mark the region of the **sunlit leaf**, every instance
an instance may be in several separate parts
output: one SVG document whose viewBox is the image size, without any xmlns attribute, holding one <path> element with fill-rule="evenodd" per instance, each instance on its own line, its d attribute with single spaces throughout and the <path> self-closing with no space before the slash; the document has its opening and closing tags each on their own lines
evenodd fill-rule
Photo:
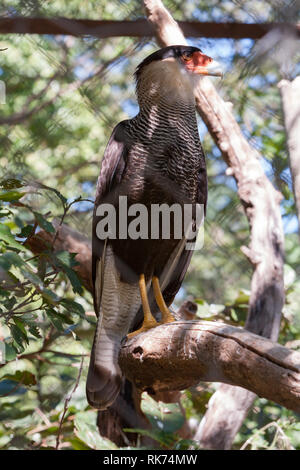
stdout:
<svg viewBox="0 0 300 470">
<path fill-rule="evenodd" d="M 25 193 L 21 193 L 17 191 L 8 191 L 6 192 L 0 192 L 0 200 L 8 202 L 20 200 L 19 199 L 24 196 Z"/>
<path fill-rule="evenodd" d="M 36 385 L 36 380 L 35 375 L 28 371 L 16 371 L 15 374 L 7 374 L 1 377 L 1 380 L 5 380 L 4 379 L 13 381 L 21 383 L 23 385 L 27 386 Z"/>
<path fill-rule="evenodd" d="M 105 438 L 100 436 L 99 431 L 96 424 L 97 415 L 97 411 L 89 411 L 87 412 L 80 412 L 76 414 L 75 421 L 75 433 L 77 437 L 91 449 L 100 450 L 114 450 L 118 448 L 114 443 L 109 440 Z"/>
<path fill-rule="evenodd" d="M 55 229 L 51 222 L 50 222 L 41 214 L 37 212 L 34 212 L 34 215 L 40 227 L 44 229 L 47 232 L 51 233 L 55 233 Z"/>
<path fill-rule="evenodd" d="M 147 392 L 143 392 L 142 397 L 141 406 L 142 412 L 146 415 L 152 426 L 155 429 L 169 433 L 175 432 L 180 429 L 184 422 L 184 417 L 181 409 L 178 403 L 174 403 L 168 404 L 162 402 L 158 402 L 151 398 Z"/>
<path fill-rule="evenodd" d="M 22 251 L 26 251 L 26 250 L 20 243 L 16 241 L 8 226 L 2 223 L 0 223 L 0 241 L 2 240 L 6 243 L 11 247 L 15 248 L 18 250 Z"/>
</svg>

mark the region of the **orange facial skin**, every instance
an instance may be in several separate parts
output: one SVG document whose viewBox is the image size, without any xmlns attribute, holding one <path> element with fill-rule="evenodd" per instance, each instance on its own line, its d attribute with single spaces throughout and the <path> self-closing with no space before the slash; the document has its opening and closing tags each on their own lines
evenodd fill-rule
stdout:
<svg viewBox="0 0 300 470">
<path fill-rule="evenodd" d="M 186 54 L 182 56 L 182 60 L 184 64 L 186 69 L 191 72 L 197 74 L 205 75 L 209 75 L 210 74 L 208 70 L 207 71 L 207 66 L 213 62 L 212 58 L 202 53 L 197 51 L 198 52 L 194 52 L 191 54 Z"/>
</svg>

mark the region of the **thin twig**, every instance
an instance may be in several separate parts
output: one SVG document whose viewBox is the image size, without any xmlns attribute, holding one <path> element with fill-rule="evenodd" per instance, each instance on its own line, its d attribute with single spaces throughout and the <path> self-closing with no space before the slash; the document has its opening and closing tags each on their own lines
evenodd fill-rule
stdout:
<svg viewBox="0 0 300 470">
<path fill-rule="evenodd" d="M 61 420 L 60 421 L 58 432 L 56 440 L 56 450 L 58 450 L 60 443 L 60 436 L 64 419 L 65 416 L 68 409 L 69 403 L 79 384 L 80 376 L 81 376 L 84 358 L 85 357 L 82 357 L 78 375 L 76 381 L 75 385 L 69 396 L 66 398 L 64 406 L 64 409 Z"/>
<path fill-rule="evenodd" d="M 277 438 L 280 433 L 282 440 L 287 443 L 286 444 L 287 448 L 290 450 L 295 449 L 291 445 L 289 440 L 279 425 L 274 421 L 267 424 L 255 432 L 251 437 L 247 439 L 240 449 L 241 450 L 245 450 L 247 446 L 251 444 L 254 439 L 259 435 L 264 433 L 268 428 L 273 427 L 276 429 L 276 432 L 273 440 L 270 447 L 271 448 L 275 445 Z"/>
</svg>

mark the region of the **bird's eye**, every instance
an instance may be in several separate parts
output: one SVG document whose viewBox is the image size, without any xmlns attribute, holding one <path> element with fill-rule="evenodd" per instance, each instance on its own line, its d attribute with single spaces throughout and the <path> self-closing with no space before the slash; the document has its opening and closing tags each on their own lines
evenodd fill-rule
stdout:
<svg viewBox="0 0 300 470">
<path fill-rule="evenodd" d="M 192 52 L 184 52 L 182 55 L 182 57 L 184 61 L 188 61 L 192 60 L 193 54 Z"/>
</svg>

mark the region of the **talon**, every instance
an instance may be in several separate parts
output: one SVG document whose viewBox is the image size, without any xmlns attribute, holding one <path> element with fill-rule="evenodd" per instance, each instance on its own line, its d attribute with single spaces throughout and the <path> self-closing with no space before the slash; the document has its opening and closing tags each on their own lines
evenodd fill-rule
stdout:
<svg viewBox="0 0 300 470">
<path fill-rule="evenodd" d="M 172 315 L 165 302 L 161 291 L 160 286 L 159 279 L 155 276 L 153 276 L 152 281 L 152 282 L 154 293 L 155 298 L 158 306 L 162 314 L 162 320 L 161 324 L 172 322 L 176 321 L 175 320 L 174 316 Z"/>
<path fill-rule="evenodd" d="M 159 325 L 159 324 L 155 319 L 152 314 L 150 308 L 147 293 L 147 289 L 144 274 L 141 274 L 139 280 L 139 286 L 144 316 L 144 318 L 142 326 L 137 330 L 127 335 L 127 339 L 135 336 Z"/>
<path fill-rule="evenodd" d="M 127 335 L 127 339 L 131 338 L 141 333 L 146 331 L 159 325 L 160 323 L 158 322 L 154 319 L 153 323 L 152 321 L 146 322 L 144 321 L 141 327 L 137 330 Z"/>
</svg>

